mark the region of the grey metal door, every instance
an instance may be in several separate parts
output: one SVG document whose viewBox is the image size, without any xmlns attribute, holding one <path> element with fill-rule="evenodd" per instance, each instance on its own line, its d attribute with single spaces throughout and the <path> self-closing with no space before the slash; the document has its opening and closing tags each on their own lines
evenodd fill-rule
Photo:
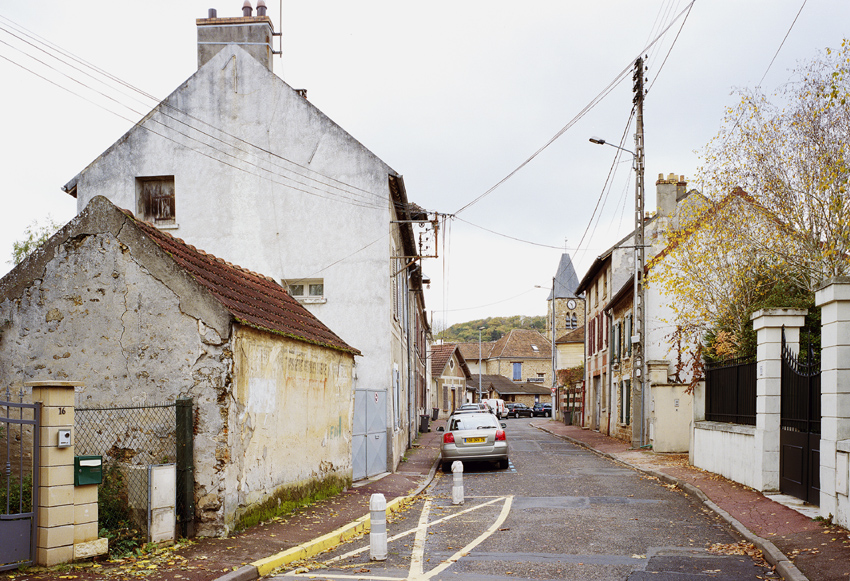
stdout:
<svg viewBox="0 0 850 581">
<path fill-rule="evenodd" d="M 386 440 L 387 396 L 386 391 L 364 389 L 355 391 L 355 402 L 353 422 L 352 457 L 353 477 L 355 481 L 387 471 L 387 457 Z"/>
<path fill-rule="evenodd" d="M 13 569 L 33 564 L 36 544 L 39 474 L 40 420 L 41 404 L 24 404 L 22 392 L 18 402 L 8 401 L 12 398 L 7 387 L 5 400 L 0 400 L 0 470 L 0 540 L 0 571 Z"/>
</svg>

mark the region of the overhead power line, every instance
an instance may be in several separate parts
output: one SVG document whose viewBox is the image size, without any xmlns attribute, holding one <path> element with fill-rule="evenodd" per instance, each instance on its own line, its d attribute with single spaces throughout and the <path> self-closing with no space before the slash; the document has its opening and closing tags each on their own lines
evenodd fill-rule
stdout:
<svg viewBox="0 0 850 581">
<path fill-rule="evenodd" d="M 458 210 L 453 213 L 454 216 L 464 211 L 490 194 L 516 174 L 572 127 L 601 101 L 632 72 L 634 57 L 625 68 L 572 119 L 551 138 L 528 158 L 493 186 Z M 639 54 L 643 54 L 658 42 L 681 16 L 689 11 L 696 0 L 691 0 L 687 7 L 676 16 Z"/>
<path fill-rule="evenodd" d="M 175 107 L 164 101 L 160 102 L 153 96 L 133 86 L 31 33 L 5 17 L 0 17 L 19 29 L 14 32 L 0 25 L 0 30 L 91 79 L 128 98 L 128 96 L 97 77 L 71 63 L 69 59 L 159 104 L 159 114 L 189 129 L 185 133 L 156 119 L 152 119 L 167 132 L 174 132 L 216 153 L 256 168 L 260 173 L 249 171 L 242 167 L 236 167 L 243 171 L 310 195 L 334 199 L 362 207 L 381 208 L 386 206 L 387 201 L 383 196 L 324 175 L 273 152 L 230 133 Z M 140 116 L 145 113 L 114 97 L 4 41 L 0 42 L 82 87 Z M 0 55 L 5 60 L 40 78 L 125 120 L 135 123 L 134 119 L 101 104 L 7 57 Z M 169 111 L 184 116 L 258 152 L 256 153 L 224 140 L 169 113 Z M 234 165 L 142 125 L 146 130 L 234 168 Z M 258 153 L 287 163 L 290 167 L 286 167 L 271 161 L 271 168 L 261 165 L 270 163 L 258 157 Z M 259 164 L 239 157 L 224 148 L 231 149 L 259 160 Z M 194 137 L 192 131 L 220 144 L 223 148 Z M 16 31 L 49 47 L 50 51 L 20 36 Z M 133 99 L 136 103 L 145 104 L 137 99 Z"/>
</svg>

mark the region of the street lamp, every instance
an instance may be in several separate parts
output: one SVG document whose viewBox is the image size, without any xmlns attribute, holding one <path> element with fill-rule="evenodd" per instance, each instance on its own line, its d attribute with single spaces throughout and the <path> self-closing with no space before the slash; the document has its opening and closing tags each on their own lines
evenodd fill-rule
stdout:
<svg viewBox="0 0 850 581">
<path fill-rule="evenodd" d="M 483 327 L 479 327 L 479 356 L 478 365 L 479 371 L 478 394 L 479 398 L 478 402 L 480 403 L 482 400 L 482 378 L 481 369 L 482 363 L 481 340 L 481 331 L 486 327 L 482 326 Z"/>
<path fill-rule="evenodd" d="M 589 142 L 599 145 L 608 145 L 617 149 L 627 152 L 633 156 L 633 161 L 636 161 L 637 155 L 633 152 L 629 150 L 619 146 L 613 144 L 599 137 L 594 136 L 589 138 Z"/>
<path fill-rule="evenodd" d="M 555 419 L 557 407 L 557 399 L 556 395 L 557 389 L 556 364 L 555 325 L 556 325 L 555 310 L 555 285 L 556 277 L 553 277 L 551 291 L 552 306 L 551 326 L 550 330 L 551 334 L 551 371 L 552 375 L 551 380 L 551 391 L 552 419 Z M 545 289 L 546 287 L 539 285 L 535 285 L 535 288 Z"/>
</svg>

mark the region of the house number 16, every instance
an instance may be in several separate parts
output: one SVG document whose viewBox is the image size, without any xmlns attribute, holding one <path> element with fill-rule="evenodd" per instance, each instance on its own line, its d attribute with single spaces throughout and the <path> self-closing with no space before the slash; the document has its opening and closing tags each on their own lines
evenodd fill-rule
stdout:
<svg viewBox="0 0 850 581">
<path fill-rule="evenodd" d="M 60 407 L 58 412 L 60 416 L 61 415 L 65 415 L 66 414 L 66 410 L 64 407 Z"/>
</svg>

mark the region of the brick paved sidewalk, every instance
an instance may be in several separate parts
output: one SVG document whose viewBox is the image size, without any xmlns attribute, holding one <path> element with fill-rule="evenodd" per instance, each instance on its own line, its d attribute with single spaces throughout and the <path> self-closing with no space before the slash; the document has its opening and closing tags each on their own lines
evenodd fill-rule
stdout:
<svg viewBox="0 0 850 581">
<path fill-rule="evenodd" d="M 800 573 L 812 581 L 850 579 L 850 538 L 846 529 L 821 521 L 814 520 L 765 496 L 759 492 L 713 473 L 701 470 L 688 464 L 688 454 L 655 454 L 650 451 L 632 449 L 628 443 L 576 426 L 568 426 L 553 420 L 532 422 L 535 426 L 584 446 L 669 482 L 674 482 L 688 492 L 693 492 L 732 524 L 738 523 L 744 528 L 738 531 L 761 548 L 770 562 L 775 564 L 785 558 L 793 564 L 787 573 L 780 564 L 776 570 L 785 577 L 800 579 Z M 771 546 L 782 553 L 770 556 Z"/>
</svg>

